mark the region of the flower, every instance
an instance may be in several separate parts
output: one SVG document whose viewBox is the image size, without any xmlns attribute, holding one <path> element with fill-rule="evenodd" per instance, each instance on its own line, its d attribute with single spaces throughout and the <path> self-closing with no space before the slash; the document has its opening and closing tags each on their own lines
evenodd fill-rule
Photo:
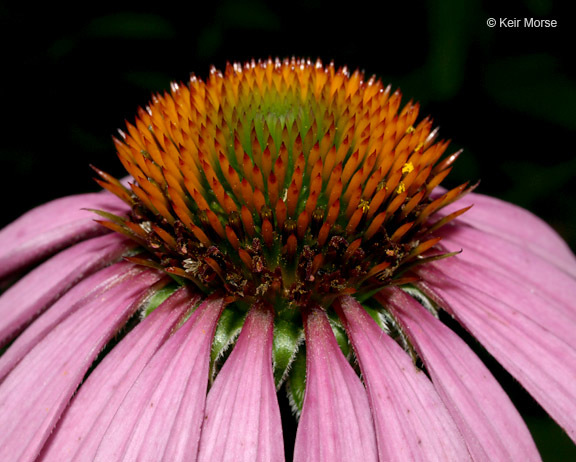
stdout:
<svg viewBox="0 0 576 462">
<path fill-rule="evenodd" d="M 298 420 L 294 461 L 410 460 L 539 460 L 538 453 L 527 428 L 506 394 L 476 354 L 444 321 L 448 312 L 488 350 L 576 441 L 576 309 L 576 259 L 564 242 L 542 221 L 518 207 L 476 193 L 466 184 L 447 191 L 440 186 L 459 153 L 443 157 L 449 143 L 439 140 L 429 117 L 417 123 L 418 105 L 410 102 L 400 109 L 401 96 L 375 78 L 304 60 L 292 59 L 229 65 L 223 73 L 213 69 L 205 82 L 193 76 L 187 84 L 173 84 L 169 93 L 157 95 L 115 141 L 119 158 L 130 176 L 122 182 L 97 169 L 104 191 L 59 199 L 34 209 L 0 231 L 0 277 L 7 288 L 0 298 L 0 340 L 7 347 L 0 359 L 0 459 L 49 461 L 174 460 L 284 460 L 284 445 L 277 391 L 286 392 Z"/>
</svg>

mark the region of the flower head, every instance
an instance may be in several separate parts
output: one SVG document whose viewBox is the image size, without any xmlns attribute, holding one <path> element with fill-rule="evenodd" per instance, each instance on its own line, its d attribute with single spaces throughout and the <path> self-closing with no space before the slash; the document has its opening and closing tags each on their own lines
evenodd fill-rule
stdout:
<svg viewBox="0 0 576 462">
<path fill-rule="evenodd" d="M 538 460 L 538 454 L 527 428 L 496 380 L 464 341 L 441 321 L 445 310 L 476 337 L 575 439 L 576 390 L 566 384 L 576 376 L 576 312 L 572 303 L 576 290 L 576 260 L 562 240 L 546 225 L 522 209 L 473 193 L 466 184 L 447 191 L 440 186 L 459 153 L 444 156 L 449 143 L 440 141 L 429 117 L 418 122 L 418 104 L 401 105 L 401 94 L 362 74 L 295 58 L 229 65 L 223 73 L 213 69 L 205 82 L 193 76 L 187 84 L 173 84 L 169 92 L 155 97 L 114 141 L 119 158 L 131 177 L 122 182 L 97 169 L 104 192 L 61 199 L 33 210 L 0 232 L 0 278 L 8 279 L 31 264 L 52 256 L 5 291 L 0 298 L 0 342 L 12 342 L 0 359 L 0 455 L 21 460 L 284 460 L 284 449 L 277 391 L 286 392 L 298 422 L 294 460 Z"/>
<path fill-rule="evenodd" d="M 229 65 L 224 74 L 213 69 L 206 84 L 193 76 L 189 85 L 173 85 L 171 94 L 157 95 L 116 143 L 120 159 L 137 184 L 131 185 L 131 192 L 104 174 L 101 185 L 129 203 L 133 213 L 106 226 L 129 235 L 154 254 L 153 262 L 169 272 L 190 280 L 203 291 L 222 290 L 233 298 L 252 302 L 264 298 L 279 309 L 315 302 L 328 306 L 335 297 L 348 293 L 365 294 L 389 284 L 439 240 L 430 233 L 448 220 L 431 225 L 428 219 L 436 210 L 460 197 L 465 185 L 431 200 L 429 195 L 448 173 L 453 158 L 438 163 L 448 143 L 436 143 L 430 118 L 417 123 L 418 105 L 409 103 L 400 110 L 401 95 L 374 78 L 366 81 L 360 71 L 349 75 L 347 70 L 301 60 Z"/>
</svg>

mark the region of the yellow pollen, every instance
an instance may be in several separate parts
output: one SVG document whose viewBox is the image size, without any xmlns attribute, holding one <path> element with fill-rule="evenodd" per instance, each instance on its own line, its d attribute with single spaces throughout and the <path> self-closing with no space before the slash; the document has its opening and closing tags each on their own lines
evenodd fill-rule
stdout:
<svg viewBox="0 0 576 462">
<path fill-rule="evenodd" d="M 410 162 L 408 162 L 404 164 L 402 168 L 402 173 L 409 173 L 413 171 L 414 169 L 414 167 L 412 163 Z"/>
<path fill-rule="evenodd" d="M 406 188 L 404 182 L 401 181 L 398 185 L 395 191 L 397 194 L 401 194 L 401 193 L 405 192 Z"/>
<path fill-rule="evenodd" d="M 406 134 L 410 134 L 414 132 L 415 130 L 414 126 L 410 125 L 406 130 Z"/>
<path fill-rule="evenodd" d="M 370 202 L 363 199 L 362 199 L 359 204 L 357 208 L 362 209 L 363 213 L 364 213 L 368 212 L 369 208 L 370 208 L 369 203 Z"/>
</svg>

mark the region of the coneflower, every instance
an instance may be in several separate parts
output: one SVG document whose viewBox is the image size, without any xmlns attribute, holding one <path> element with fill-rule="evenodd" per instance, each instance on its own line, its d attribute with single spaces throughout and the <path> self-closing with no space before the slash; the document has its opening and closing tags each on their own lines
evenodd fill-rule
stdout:
<svg viewBox="0 0 576 462">
<path fill-rule="evenodd" d="M 447 191 L 440 186 L 460 153 L 446 154 L 448 142 L 438 140 L 431 118 L 418 119 L 418 103 L 401 104 L 401 95 L 372 76 L 294 58 L 228 65 L 224 73 L 212 69 L 206 82 L 195 77 L 154 98 L 114 141 L 128 178 L 120 181 L 97 169 L 103 192 L 62 198 L 34 209 L 0 231 L 0 277 L 9 288 L 0 296 L 0 342 L 8 347 L 0 358 L 0 461 L 179 461 L 284 461 L 284 442 L 277 393 L 286 393 L 298 423 L 294 461 L 540 460 L 529 431 L 503 389 L 467 344 L 441 320 L 439 312 L 447 311 L 488 350 L 571 436 L 576 440 L 576 259 L 564 242 L 542 221 L 518 207 L 474 193 L 468 183 Z"/>
</svg>

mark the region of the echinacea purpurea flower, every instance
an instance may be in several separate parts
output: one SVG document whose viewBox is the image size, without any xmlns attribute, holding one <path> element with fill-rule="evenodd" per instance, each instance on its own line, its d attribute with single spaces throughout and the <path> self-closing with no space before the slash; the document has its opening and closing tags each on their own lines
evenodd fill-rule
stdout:
<svg viewBox="0 0 576 462">
<path fill-rule="evenodd" d="M 472 192 L 467 184 L 447 191 L 440 186 L 459 154 L 444 156 L 449 143 L 440 141 L 429 117 L 417 122 L 418 104 L 401 105 L 401 94 L 360 73 L 294 59 L 229 65 L 223 74 L 213 69 L 205 82 L 193 76 L 187 84 L 173 84 L 169 93 L 157 95 L 115 141 L 118 156 L 131 178 L 122 182 L 98 170 L 105 192 L 62 198 L 35 209 L 0 232 L 0 277 L 7 281 L 32 264 L 50 257 L 7 289 L 0 299 L 0 331 L 3 343 L 13 340 L 0 359 L 0 460 L 284 460 L 282 428 L 276 390 L 284 388 L 299 419 L 294 460 L 539 460 L 538 453 L 523 421 L 495 379 L 466 343 L 439 319 L 440 309 L 450 314 L 502 364 L 575 439 L 575 258 L 566 245 L 545 223 L 517 207 Z"/>
</svg>

